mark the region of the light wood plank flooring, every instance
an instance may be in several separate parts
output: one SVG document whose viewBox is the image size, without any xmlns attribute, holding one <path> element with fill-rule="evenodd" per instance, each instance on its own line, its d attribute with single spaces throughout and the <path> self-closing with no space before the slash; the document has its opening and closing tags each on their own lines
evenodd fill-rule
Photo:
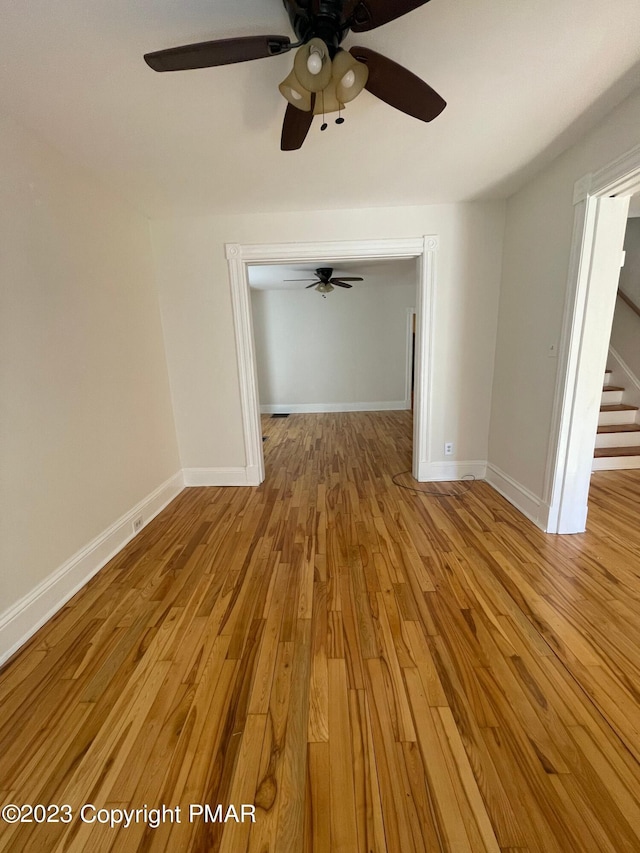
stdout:
<svg viewBox="0 0 640 853">
<path fill-rule="evenodd" d="M 440 496 L 414 494 L 395 485 L 391 476 L 410 467 L 410 416 L 408 412 L 292 416 L 264 421 L 267 480 L 259 489 L 188 488 L 16 655 L 0 674 L 0 803 L 70 805 L 72 822 L 0 824 L 0 851 L 222 851 L 230 853 L 407 853 L 510 851 L 553 853 L 640 851 L 640 524 L 640 471 L 602 472 L 593 476 L 588 533 L 567 537 L 545 536 L 483 482 L 425 485 Z M 152 829 L 141 817 L 126 828 L 81 821 L 79 811 L 83 803 L 99 809 L 171 808 L 175 820 Z M 255 805 L 255 822 L 188 820 L 190 804 Z M 409 474 L 396 480 L 410 486 Z"/>
</svg>

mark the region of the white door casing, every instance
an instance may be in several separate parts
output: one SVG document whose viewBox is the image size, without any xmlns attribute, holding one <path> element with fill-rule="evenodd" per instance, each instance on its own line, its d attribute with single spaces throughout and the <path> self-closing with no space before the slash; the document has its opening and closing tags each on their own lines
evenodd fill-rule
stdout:
<svg viewBox="0 0 640 853">
<path fill-rule="evenodd" d="M 586 175 L 576 183 L 574 193 L 575 214 L 570 266 L 562 334 L 559 349 L 558 373 L 544 491 L 549 507 L 545 530 L 551 533 L 581 533 L 586 527 L 588 495 L 603 376 L 605 368 L 630 196 L 640 191 L 640 145 L 595 173 Z"/>
<path fill-rule="evenodd" d="M 345 260 L 398 259 L 416 258 L 418 263 L 418 279 L 416 309 L 416 348 L 415 363 L 412 473 L 417 480 L 425 480 L 430 457 L 429 437 L 431 433 L 433 360 L 432 355 L 433 331 L 433 306 L 436 283 L 436 260 L 439 238 L 432 235 L 418 238 L 353 241 L 272 244 L 225 244 L 231 287 L 244 438 L 247 485 L 259 485 L 265 478 L 254 340 L 247 269 L 250 264 L 303 263 L 320 259 Z"/>
</svg>

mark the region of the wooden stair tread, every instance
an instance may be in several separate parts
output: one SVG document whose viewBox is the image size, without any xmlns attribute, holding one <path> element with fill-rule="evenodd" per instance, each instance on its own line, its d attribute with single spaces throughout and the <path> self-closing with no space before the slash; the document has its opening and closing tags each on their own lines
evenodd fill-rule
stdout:
<svg viewBox="0 0 640 853">
<path fill-rule="evenodd" d="M 640 432 L 640 424 L 635 423 L 631 424 L 599 425 L 597 430 L 598 434 L 609 434 L 621 432 L 633 432 L 637 431 Z"/>
<path fill-rule="evenodd" d="M 637 411 L 639 407 L 635 406 L 626 404 L 614 404 L 612 405 L 602 405 L 600 408 L 600 412 L 632 411 Z"/>
<path fill-rule="evenodd" d="M 607 447 L 595 448 L 594 455 L 595 458 L 615 457 L 629 457 L 640 456 L 640 446 L 630 446 L 628 447 Z"/>
<path fill-rule="evenodd" d="M 625 391 L 624 387 L 611 385 L 604 385 L 603 387 L 603 391 Z"/>
</svg>

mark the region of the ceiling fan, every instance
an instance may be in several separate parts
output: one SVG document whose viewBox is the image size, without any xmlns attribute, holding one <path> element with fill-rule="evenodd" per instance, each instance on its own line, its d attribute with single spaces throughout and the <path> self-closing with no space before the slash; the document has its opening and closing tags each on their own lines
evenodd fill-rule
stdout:
<svg viewBox="0 0 640 853">
<path fill-rule="evenodd" d="M 427 84 L 411 72 L 384 56 L 364 47 L 351 47 L 348 52 L 339 47 L 349 30 L 358 33 L 375 29 L 425 4 L 429 0 L 282 0 L 298 41 L 293 44 L 287 36 L 267 35 L 223 39 L 170 48 L 146 54 L 143 58 L 153 70 L 160 72 L 212 67 L 283 54 L 297 47 L 293 69 L 278 88 L 288 102 L 281 135 L 281 150 L 295 150 L 302 146 L 315 115 L 323 114 L 322 130 L 326 130 L 325 113 L 340 112 L 336 124 L 343 123 L 342 109 L 364 89 L 402 112 L 426 122 L 436 119 L 447 103 Z"/>
<path fill-rule="evenodd" d="M 363 281 L 363 277 L 344 277 L 346 276 L 333 277 L 333 268 L 319 268 L 315 270 L 316 279 L 285 280 L 295 282 L 305 282 L 312 281 L 305 289 L 309 289 L 313 287 L 326 298 L 326 294 L 334 291 L 334 285 L 347 289 L 353 286 L 347 282 L 359 281 Z"/>
</svg>

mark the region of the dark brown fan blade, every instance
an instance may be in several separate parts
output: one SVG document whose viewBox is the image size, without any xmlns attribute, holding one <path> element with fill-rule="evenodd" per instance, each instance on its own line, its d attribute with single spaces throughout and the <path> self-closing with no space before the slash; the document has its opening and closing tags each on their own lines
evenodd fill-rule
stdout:
<svg viewBox="0 0 640 853">
<path fill-rule="evenodd" d="M 313 120 L 313 111 L 315 100 L 315 93 L 312 93 L 311 100 L 311 109 L 308 111 L 303 111 L 289 104 L 287 106 L 282 129 L 281 142 L 281 150 L 286 151 L 296 150 L 301 147 L 307 135 Z"/>
<path fill-rule="evenodd" d="M 230 64 L 281 54 L 290 50 L 291 43 L 289 37 L 283 36 L 265 35 L 218 40 L 177 47 L 146 54 L 143 58 L 151 68 L 157 72 L 195 69 Z"/>
<path fill-rule="evenodd" d="M 349 277 L 342 276 L 338 277 L 329 279 L 330 283 L 341 282 L 361 281 L 365 280 L 361 277 Z"/>
<path fill-rule="evenodd" d="M 343 16 L 352 31 L 357 32 L 365 32 L 383 25 L 404 15 L 425 4 L 429 0 L 378 0 L 348 0 L 344 7 Z"/>
<path fill-rule="evenodd" d="M 311 284 L 310 284 L 304 289 L 309 289 L 318 285 L 321 282 L 316 281 Z"/>
<path fill-rule="evenodd" d="M 368 67 L 369 75 L 365 88 L 374 95 L 402 112 L 426 122 L 430 121 L 437 117 L 446 106 L 446 101 L 427 84 L 407 69 L 384 56 L 366 48 L 357 46 L 350 49 L 350 53 L 359 61 L 363 62 Z"/>
<path fill-rule="evenodd" d="M 301 279 L 303 280 L 285 280 L 283 281 L 290 282 L 301 282 L 299 283 L 314 281 L 314 283 L 317 283 L 317 280 L 305 279 Z"/>
<path fill-rule="evenodd" d="M 343 288 L 352 288 L 352 285 L 346 283 L 334 278 L 335 279 L 331 279 L 329 283 Z"/>
</svg>

